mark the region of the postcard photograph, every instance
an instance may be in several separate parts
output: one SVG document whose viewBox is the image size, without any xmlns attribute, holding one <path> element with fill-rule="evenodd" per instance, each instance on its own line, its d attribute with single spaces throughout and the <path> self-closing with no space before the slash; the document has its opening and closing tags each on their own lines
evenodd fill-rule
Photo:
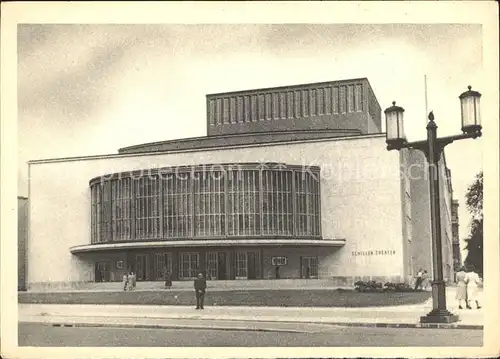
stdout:
<svg viewBox="0 0 500 359">
<path fill-rule="evenodd" d="M 219 357 L 228 354 L 222 348 L 240 348 L 239 357 L 260 349 L 260 357 L 282 352 L 295 358 L 293 347 L 312 348 L 300 353 L 310 357 L 321 347 L 332 356 L 340 355 L 339 348 L 377 349 L 391 357 L 385 348 L 424 350 L 462 348 L 464 354 L 480 353 L 486 346 L 485 323 L 498 314 L 498 303 L 487 296 L 498 288 L 498 258 L 487 259 L 488 250 L 498 250 L 498 244 L 483 244 L 483 234 L 498 243 L 498 230 L 490 233 L 484 224 L 498 228 L 498 217 L 487 211 L 497 192 L 483 198 L 483 188 L 497 184 L 498 154 L 487 149 L 498 137 L 498 78 L 491 69 L 491 27 L 472 21 L 463 4 L 449 3 L 463 10 L 454 19 L 412 21 L 396 16 L 391 22 L 379 12 L 370 19 L 336 16 L 334 21 L 324 21 L 320 10 L 333 7 L 317 7 L 317 17 L 251 17 L 258 7 L 274 11 L 313 8 L 322 4 L 241 4 L 240 17 L 224 19 L 224 5 L 235 14 L 236 4 L 207 3 L 208 12 L 191 19 L 166 12 L 165 21 L 126 21 L 106 11 L 107 21 L 21 20 L 15 23 L 15 68 L 17 160 L 11 166 L 17 175 L 16 232 L 17 271 L 12 262 L 15 321 L 17 348 L 37 356 L 36 348 L 57 350 L 99 347 L 98 355 L 122 349 L 154 349 L 163 357 L 174 352 L 161 349 L 219 349 Z M 201 4 L 171 4 L 187 12 Z"/>
</svg>

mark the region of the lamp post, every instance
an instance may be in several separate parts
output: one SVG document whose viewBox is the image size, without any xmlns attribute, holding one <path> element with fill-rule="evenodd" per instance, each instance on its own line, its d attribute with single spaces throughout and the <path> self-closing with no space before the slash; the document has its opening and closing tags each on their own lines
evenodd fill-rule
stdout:
<svg viewBox="0 0 500 359">
<path fill-rule="evenodd" d="M 457 140 L 470 138 L 474 139 L 481 136 L 480 100 L 481 94 L 472 90 L 470 85 L 467 91 L 459 96 L 461 106 L 462 134 L 459 135 L 437 138 L 437 128 L 432 111 L 428 114 L 427 139 L 423 141 L 407 142 L 404 132 L 403 120 L 404 109 L 395 104 L 384 111 L 386 118 L 386 136 L 387 150 L 400 150 L 404 148 L 417 149 L 425 154 L 429 167 L 430 210 L 431 218 L 431 231 L 433 266 L 433 278 L 432 287 L 433 309 L 427 315 L 420 318 L 421 323 L 450 323 L 458 321 L 458 317 L 447 310 L 446 303 L 445 283 L 443 277 L 440 203 L 438 163 L 445 146 Z"/>
</svg>

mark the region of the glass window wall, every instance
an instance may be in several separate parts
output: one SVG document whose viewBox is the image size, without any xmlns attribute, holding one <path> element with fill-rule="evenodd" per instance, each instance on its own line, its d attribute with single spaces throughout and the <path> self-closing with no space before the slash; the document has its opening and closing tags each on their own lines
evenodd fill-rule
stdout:
<svg viewBox="0 0 500 359">
<path fill-rule="evenodd" d="M 159 199 L 160 195 L 159 186 L 159 178 L 153 178 L 149 177 L 143 177 L 135 180 L 135 212 L 136 210 L 135 221 L 136 239 L 151 239 L 160 238 L 160 222 Z"/>
<path fill-rule="evenodd" d="M 321 237 L 319 168 L 307 169 L 298 166 L 250 164 L 240 165 L 217 165 L 217 170 L 195 167 L 186 167 L 184 171 L 166 174 L 151 172 L 143 176 L 120 174 L 109 180 L 101 179 L 91 184 L 91 243 L 119 241 L 181 239 L 215 237 L 317 237 Z"/>
<path fill-rule="evenodd" d="M 177 174 L 170 175 L 163 179 L 163 235 L 168 238 L 187 237 L 191 236 L 192 216 L 192 196 L 191 185 L 192 181 L 189 174 Z"/>
<path fill-rule="evenodd" d="M 224 178 L 224 173 L 220 171 L 204 171 L 195 174 L 193 177 L 194 181 L 194 198 L 195 228 L 195 236 L 222 236 L 225 232 L 225 217 L 224 186 L 223 180 Z"/>
</svg>

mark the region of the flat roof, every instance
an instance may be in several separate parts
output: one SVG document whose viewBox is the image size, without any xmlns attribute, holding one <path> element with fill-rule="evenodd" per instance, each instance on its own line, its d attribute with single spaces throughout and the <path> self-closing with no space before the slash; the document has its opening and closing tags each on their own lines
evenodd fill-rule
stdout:
<svg viewBox="0 0 500 359">
<path fill-rule="evenodd" d="M 232 145 L 261 144 L 266 144 L 283 141 L 294 141 L 325 138 L 332 138 L 344 136 L 358 136 L 362 134 L 361 130 L 357 129 L 316 129 L 312 130 L 293 130 L 253 132 L 230 134 L 225 134 L 176 139 L 139 144 L 121 148 L 117 151 L 120 153 L 132 153 L 132 151 L 154 146 L 166 146 L 171 148 L 165 148 L 164 151 L 181 150 L 218 147 L 223 147 Z M 237 142 L 231 144 L 225 143 L 228 141 Z M 295 138 L 285 139 L 287 136 Z M 159 150 L 149 150 L 153 152 Z"/>
<path fill-rule="evenodd" d="M 130 153 L 107 154 L 99 155 L 52 158 L 45 159 L 31 160 L 27 162 L 29 165 L 34 164 L 64 162 L 86 160 L 97 160 L 104 159 L 121 158 L 145 156 L 155 156 L 163 154 L 185 153 L 207 151 L 219 151 L 231 148 L 247 148 L 262 147 L 262 144 L 246 144 L 244 145 L 229 145 L 223 148 L 201 148 L 185 150 L 161 151 L 152 152 Z M 338 141 L 359 140 L 374 138 L 386 137 L 386 133 L 381 133 L 377 134 L 371 134 L 355 136 L 351 136 L 327 138 L 290 141 L 273 142 L 265 145 L 271 147 L 281 145 L 297 145 L 305 143 L 312 143 Z"/>
<path fill-rule="evenodd" d="M 285 85 L 273 87 L 260 88 L 252 89 L 240 90 L 225 92 L 207 94 L 206 97 L 210 97 L 226 95 L 230 95 L 264 91 L 271 91 L 288 89 L 292 90 L 296 89 L 300 89 L 305 87 L 309 87 L 324 86 L 334 84 L 340 84 L 356 82 L 367 82 L 371 89 L 368 78 L 364 77 L 360 78 L 326 81 L 301 84 Z"/>
</svg>

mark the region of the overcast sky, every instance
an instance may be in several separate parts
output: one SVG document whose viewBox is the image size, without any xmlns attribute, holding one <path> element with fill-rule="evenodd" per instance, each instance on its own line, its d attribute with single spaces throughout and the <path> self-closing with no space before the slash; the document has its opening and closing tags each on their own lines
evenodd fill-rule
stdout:
<svg viewBox="0 0 500 359">
<path fill-rule="evenodd" d="M 482 29 L 480 25 L 303 25 L 96 25 L 22 25 L 18 26 L 19 195 L 27 195 L 27 161 L 36 159 L 117 153 L 118 148 L 147 142 L 206 135 L 205 95 L 209 93 L 364 77 L 368 78 L 383 110 L 394 100 L 405 109 L 405 125 L 408 140 L 424 139 L 426 118 L 424 95 L 424 73 L 428 80 L 428 109 L 435 112 L 439 135 L 460 134 L 460 105 L 458 97 L 470 85 L 480 92 L 486 78 L 482 64 Z M 460 202 L 461 237 L 466 237 L 469 214 L 465 211 L 464 196 L 467 187 L 482 168 L 482 139 L 457 142 L 447 147 L 446 154 L 448 165 L 452 172 L 455 196 Z M 488 100 L 488 94 L 483 94 L 483 100 Z"/>
</svg>

